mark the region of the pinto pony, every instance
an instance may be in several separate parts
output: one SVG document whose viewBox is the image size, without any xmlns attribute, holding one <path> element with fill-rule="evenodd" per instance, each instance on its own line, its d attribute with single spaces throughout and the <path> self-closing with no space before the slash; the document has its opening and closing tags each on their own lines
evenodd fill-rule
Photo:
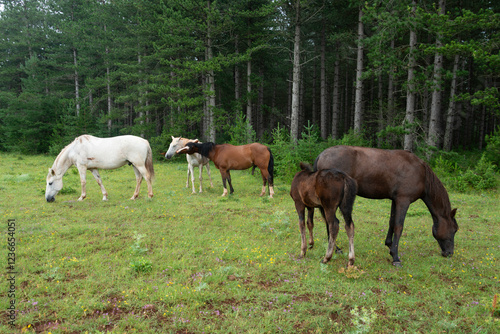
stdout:
<svg viewBox="0 0 500 334">
<path fill-rule="evenodd" d="M 266 183 L 269 182 L 269 196 L 272 198 L 274 194 L 273 183 L 274 163 L 274 159 L 270 149 L 266 146 L 258 143 L 254 143 L 238 146 L 227 144 L 222 144 L 218 145 L 211 142 L 204 143 L 194 142 L 189 142 L 185 147 L 178 150 L 177 153 L 184 153 L 188 154 L 199 153 L 203 156 L 209 158 L 220 171 L 224 189 L 222 196 L 226 196 L 228 192 L 226 185 L 226 181 L 229 185 L 231 195 L 234 191 L 231 181 L 230 170 L 244 170 L 253 167 L 252 174 L 256 167 L 260 169 L 263 181 L 262 193 L 259 195 L 262 196 L 266 193 Z"/>
<path fill-rule="evenodd" d="M 314 222 L 313 224 L 314 208 L 319 208 L 327 227 L 328 241 L 328 248 L 325 256 L 322 262 L 325 263 L 330 260 L 336 247 L 335 243 L 339 229 L 339 221 L 336 216 L 337 208 L 340 208 L 345 220 L 345 227 L 349 240 L 349 258 L 347 266 L 352 266 L 355 260 L 354 247 L 354 225 L 352 219 L 352 212 L 357 190 L 357 186 L 356 181 L 346 174 L 340 171 L 334 169 L 322 170 L 314 172 L 309 164 L 301 163 L 300 165 L 301 171 L 297 173 L 292 181 L 290 195 L 294 201 L 299 220 L 299 226 L 301 234 L 301 258 L 305 256 L 306 252 L 305 217 L 305 207 L 308 211 L 307 225 L 309 232 L 309 244 L 312 249 L 314 244 L 313 233 Z"/>
<path fill-rule="evenodd" d="M 136 178 L 136 189 L 131 199 L 136 199 L 139 194 L 142 177 L 146 180 L 148 188 L 148 197 L 153 198 L 152 181 L 154 174 L 152 152 L 148 141 L 142 138 L 130 135 L 107 138 L 100 138 L 89 135 L 83 135 L 78 137 L 61 151 L 55 160 L 47 175 L 45 197 L 48 202 L 53 202 L 57 193 L 62 189 L 63 185 L 62 177 L 65 173 L 72 165 L 76 166 L 79 172 L 81 183 L 81 196 L 77 199 L 80 201 L 86 197 L 86 173 L 87 169 L 91 171 L 101 189 L 103 196 L 103 200 L 107 200 L 108 195 L 103 185 L 98 169 L 114 169 L 122 166 L 128 164 L 133 166 Z"/>
<path fill-rule="evenodd" d="M 192 154 L 186 154 L 186 158 L 188 163 L 186 189 L 189 185 L 189 177 L 191 173 L 192 193 L 196 193 L 194 183 L 194 167 L 199 167 L 199 179 L 200 183 L 199 192 L 202 193 L 202 176 L 203 166 L 205 166 L 207 173 L 209 177 L 211 187 L 213 187 L 210 170 L 209 164 L 210 160 L 206 157 L 201 155 L 197 153 Z M 193 140 L 185 138 L 179 137 L 176 138 L 172 136 L 172 141 L 167 152 L 165 154 L 165 158 L 170 159 L 175 155 L 177 151 L 185 146 L 189 142 L 198 142 L 198 139 Z"/>
<path fill-rule="evenodd" d="M 442 251 L 442 255 L 446 257 L 451 256 L 454 251 L 454 237 L 459 227 L 455 219 L 456 209 L 452 209 L 447 191 L 436 175 L 427 164 L 411 152 L 402 150 L 388 150 L 351 146 L 334 146 L 323 151 L 317 158 L 314 164 L 314 170 L 319 170 L 335 168 L 343 171 L 356 180 L 358 185 L 358 195 L 369 199 L 391 199 L 392 203 L 389 227 L 385 243 L 390 250 L 390 254 L 393 258 L 393 265 L 401 266 L 401 262 L 398 256 L 398 247 L 404 224 L 405 218 L 409 205 L 419 199 L 423 200 L 430 212 L 433 220 L 432 232 Z"/>
</svg>

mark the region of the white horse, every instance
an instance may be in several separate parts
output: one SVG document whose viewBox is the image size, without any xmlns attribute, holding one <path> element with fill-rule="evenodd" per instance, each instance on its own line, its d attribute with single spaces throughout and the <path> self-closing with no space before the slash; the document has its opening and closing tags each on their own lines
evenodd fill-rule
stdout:
<svg viewBox="0 0 500 334">
<path fill-rule="evenodd" d="M 199 167 L 199 175 L 200 185 L 199 192 L 202 193 L 202 176 L 203 166 L 205 166 L 209 177 L 211 187 L 213 187 L 209 165 L 210 160 L 198 153 L 192 154 L 186 154 L 188 165 L 187 175 L 186 188 L 189 187 L 189 177 L 191 173 L 192 193 L 196 193 L 194 183 L 194 167 Z M 165 154 L 165 158 L 169 159 L 173 157 L 176 153 L 176 151 L 182 148 L 189 142 L 198 142 L 198 139 L 193 140 L 180 137 L 176 138 L 172 136 L 172 141 L 167 152 Z"/>
<path fill-rule="evenodd" d="M 69 168 L 73 165 L 77 167 L 80 177 L 82 190 L 81 195 L 78 199 L 80 201 L 86 197 L 86 172 L 89 168 L 101 189 L 103 196 L 103 200 L 107 200 L 107 194 L 97 168 L 106 169 L 113 169 L 118 168 L 126 164 L 133 165 L 137 183 L 135 191 L 131 199 L 136 199 L 138 196 L 143 176 L 147 183 L 149 199 L 153 197 L 152 182 L 154 175 L 152 152 L 148 141 L 142 138 L 130 135 L 107 138 L 100 138 L 89 135 L 83 135 L 78 137 L 70 144 L 65 147 L 58 155 L 49 171 L 46 179 L 47 183 L 46 188 L 45 197 L 48 202 L 53 202 L 57 193 L 62 189 L 63 185 L 62 177 Z"/>
</svg>

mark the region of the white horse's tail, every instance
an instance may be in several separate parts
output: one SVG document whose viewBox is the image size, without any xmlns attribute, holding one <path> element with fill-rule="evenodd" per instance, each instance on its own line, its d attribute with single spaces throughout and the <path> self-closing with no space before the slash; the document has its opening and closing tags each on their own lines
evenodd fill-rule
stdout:
<svg viewBox="0 0 500 334">
<path fill-rule="evenodd" d="M 150 146 L 148 142 L 148 147 L 147 156 L 145 161 L 145 165 L 148 175 L 149 179 L 152 181 L 154 178 L 155 174 L 154 170 L 153 163 L 152 151 Z"/>
</svg>

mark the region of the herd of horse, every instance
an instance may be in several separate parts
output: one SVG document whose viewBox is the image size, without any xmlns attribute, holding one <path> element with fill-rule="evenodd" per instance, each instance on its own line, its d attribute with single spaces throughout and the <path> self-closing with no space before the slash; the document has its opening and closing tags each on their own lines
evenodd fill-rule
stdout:
<svg viewBox="0 0 500 334">
<path fill-rule="evenodd" d="M 339 221 L 336 215 L 337 208 L 342 212 L 349 241 L 348 267 L 354 265 L 354 224 L 352 218 L 353 205 L 357 195 L 371 199 L 390 199 L 392 203 L 388 230 L 385 245 L 389 248 L 393 265 L 402 266 L 398 254 L 398 248 L 403 229 L 405 217 L 410 204 L 420 199 L 425 203 L 433 219 L 432 232 L 440 247 L 442 256 L 449 257 L 454 253 L 454 237 L 458 227 L 455 217 L 457 209 L 452 209 L 447 191 L 429 165 L 412 153 L 404 150 L 388 150 L 351 146 L 335 146 L 322 151 L 312 165 L 300 163 L 300 170 L 293 179 L 290 192 L 298 215 L 301 235 L 301 257 L 305 256 L 307 248 L 305 226 L 309 229 L 309 247 L 313 247 L 314 209 L 318 207 L 326 224 L 328 239 L 328 247 L 322 262 L 326 264 L 331 258 L 334 251 L 341 252 L 335 243 L 339 229 Z M 89 135 L 81 135 L 59 153 L 47 175 L 45 197 L 48 202 L 53 202 L 57 194 L 63 187 L 62 177 L 73 164 L 78 170 L 81 182 L 81 192 L 80 201 L 86 197 L 86 171 L 90 170 L 100 187 L 105 201 L 108 195 L 103 185 L 98 169 L 114 169 L 127 164 L 132 165 L 136 178 L 136 187 L 131 199 L 137 199 L 143 177 L 147 184 L 149 198 L 153 198 L 152 183 L 154 173 L 152 152 L 148 140 L 130 135 L 107 138 L 100 138 Z M 224 197 L 228 194 L 227 183 L 233 194 L 230 171 L 252 168 L 259 168 L 263 182 L 261 196 L 265 195 L 267 183 L 271 199 L 274 194 L 274 157 L 267 146 L 258 143 L 236 146 L 228 144 L 201 143 L 196 139 L 192 140 L 180 137 L 173 137 L 168 151 L 164 155 L 168 160 L 177 154 L 186 154 L 188 167 L 186 187 L 188 187 L 190 174 L 194 194 L 194 167 L 199 167 L 200 192 L 202 192 L 202 170 L 205 165 L 212 186 L 209 164 L 211 160 L 221 173 Z M 305 220 L 306 207 L 308 212 Z"/>
</svg>

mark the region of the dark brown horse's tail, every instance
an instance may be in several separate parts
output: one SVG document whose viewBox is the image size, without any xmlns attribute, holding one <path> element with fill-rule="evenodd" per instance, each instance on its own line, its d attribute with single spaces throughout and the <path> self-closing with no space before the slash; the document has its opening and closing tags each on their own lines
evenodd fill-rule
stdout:
<svg viewBox="0 0 500 334">
<path fill-rule="evenodd" d="M 352 215 L 353 207 L 355 200 L 357 192 L 357 183 L 354 179 L 343 173 L 344 175 L 344 190 L 343 197 L 340 204 L 340 209 L 344 218 L 346 224 L 349 225 L 352 223 Z"/>
<path fill-rule="evenodd" d="M 269 154 L 270 154 L 268 166 L 268 174 L 269 172 L 268 180 L 269 186 L 272 187 L 274 186 L 274 158 L 272 153 L 270 149 L 268 147 Z"/>
</svg>

